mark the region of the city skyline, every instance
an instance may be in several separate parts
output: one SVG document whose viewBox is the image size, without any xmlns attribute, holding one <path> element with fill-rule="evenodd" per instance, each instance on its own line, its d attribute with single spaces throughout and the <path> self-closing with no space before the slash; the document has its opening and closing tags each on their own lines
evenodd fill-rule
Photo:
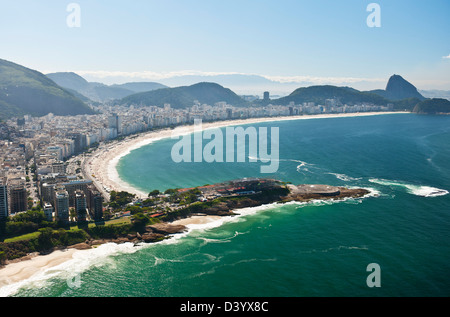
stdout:
<svg viewBox="0 0 450 317">
<path fill-rule="evenodd" d="M 59 2 L 22 0 L 0 4 L 0 33 L 3 39 L 2 58 L 21 64 L 44 73 L 73 71 L 89 80 L 109 84 L 133 81 L 158 81 L 184 75 L 206 76 L 235 74 L 256 75 L 282 83 L 293 82 L 308 85 L 320 84 L 347 85 L 360 89 L 384 88 L 387 78 L 393 74 L 401 74 L 421 89 L 437 89 L 450 90 L 450 49 L 448 38 L 450 27 L 447 17 L 450 7 L 448 1 L 438 0 L 432 5 L 416 1 L 348 1 L 339 3 L 327 1 L 202 1 L 151 1 L 128 3 L 121 1 L 63 1 Z M 381 27 L 369 27 L 367 20 L 371 13 L 367 7 L 373 2 L 380 6 Z M 70 27 L 67 20 L 74 11 L 70 9 L 71 2 L 79 6 L 80 27 Z"/>
</svg>

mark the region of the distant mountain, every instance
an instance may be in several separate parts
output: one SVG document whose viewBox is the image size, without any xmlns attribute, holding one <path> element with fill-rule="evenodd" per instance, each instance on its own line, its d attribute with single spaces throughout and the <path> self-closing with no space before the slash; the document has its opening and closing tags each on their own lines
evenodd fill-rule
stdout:
<svg viewBox="0 0 450 317">
<path fill-rule="evenodd" d="M 413 112 L 421 114 L 450 114 L 450 101 L 446 99 L 434 98 L 432 99 L 425 100 L 417 104 L 413 110 Z"/>
<path fill-rule="evenodd" d="M 7 118 L 28 114 L 38 116 L 43 116 L 52 113 L 56 115 L 65 115 L 94 114 L 93 110 L 82 101 L 71 93 L 59 86 L 43 74 L 39 72 L 5 60 L 0 59 L 0 117 Z"/>
<path fill-rule="evenodd" d="M 171 87 L 182 86 L 187 86 L 192 85 L 196 83 L 203 82 L 212 82 L 217 83 L 225 87 L 236 86 L 257 85 L 262 86 L 268 84 L 273 84 L 274 82 L 264 77 L 258 75 L 236 74 L 221 74 L 219 75 L 186 75 L 173 77 L 161 80 L 162 83 Z"/>
<path fill-rule="evenodd" d="M 421 90 L 419 91 L 424 97 L 429 98 L 438 98 L 450 100 L 450 91 L 440 90 Z"/>
<path fill-rule="evenodd" d="M 127 96 L 140 92 L 148 91 L 168 87 L 161 84 L 151 82 L 129 83 L 118 85 L 113 85 L 109 86 L 101 83 L 91 82 L 86 81 L 84 78 L 72 72 L 59 72 L 57 73 L 46 74 L 47 76 L 59 85 L 63 87 L 77 92 L 93 101 L 101 102 L 118 99 L 121 99 Z"/>
<path fill-rule="evenodd" d="M 120 101 L 122 104 L 135 105 L 158 106 L 162 107 L 165 104 L 170 104 L 174 108 L 182 108 L 191 107 L 197 99 L 199 102 L 212 105 L 218 102 L 226 102 L 235 106 L 239 106 L 247 103 L 235 93 L 229 89 L 225 88 L 219 84 L 202 82 L 189 86 L 184 86 L 173 88 L 166 88 L 132 95 L 124 98 Z"/>
<path fill-rule="evenodd" d="M 46 76 L 62 87 L 71 89 L 77 91 L 88 89 L 90 88 L 90 85 L 88 81 L 87 81 L 82 77 L 72 72 L 58 72 L 60 73 L 55 73 L 47 74 Z"/>
<path fill-rule="evenodd" d="M 190 75 L 178 76 L 160 80 L 160 82 L 170 87 L 189 86 L 201 82 L 213 82 L 230 89 L 240 95 L 257 95 L 262 98 L 263 92 L 268 91 L 273 95 L 280 95 L 285 96 L 300 86 L 310 84 L 310 83 L 289 82 L 287 83 L 271 80 L 260 75 L 240 74 L 223 74 L 219 75 Z"/>
<path fill-rule="evenodd" d="M 126 89 L 133 92 L 133 93 L 137 93 L 150 91 L 164 88 L 168 88 L 168 86 L 159 83 L 153 82 L 129 82 L 131 83 L 127 83 L 118 85 L 111 85 L 110 87 Z"/>
<path fill-rule="evenodd" d="M 411 98 L 415 98 L 421 100 L 427 99 L 419 93 L 416 87 L 407 81 L 402 77 L 398 75 L 394 75 L 390 77 L 385 90 L 377 90 L 369 91 L 369 93 L 374 93 L 379 95 L 389 100 L 396 101 Z"/>
<path fill-rule="evenodd" d="M 317 104 L 325 104 L 327 99 L 337 99 L 344 104 L 353 104 L 362 102 L 366 102 L 376 104 L 386 104 L 390 102 L 382 97 L 374 93 L 362 92 L 349 87 L 340 87 L 328 85 L 322 86 L 314 86 L 298 88 L 288 96 L 271 101 L 272 103 L 286 105 L 292 102 L 299 104 L 306 102 L 314 102 Z"/>
<path fill-rule="evenodd" d="M 381 105 L 393 104 L 393 110 L 407 110 L 412 111 L 415 106 L 426 98 L 422 96 L 412 84 L 408 82 L 398 75 L 392 75 L 389 80 L 385 90 L 360 91 L 349 87 L 340 87 L 328 85 L 318 86 L 314 86 L 299 88 L 286 97 L 269 101 L 275 104 L 282 104 L 286 105 L 292 102 L 299 104 L 305 102 L 314 102 L 317 104 L 325 104 L 327 99 L 338 99 L 342 104 L 369 103 Z"/>
</svg>

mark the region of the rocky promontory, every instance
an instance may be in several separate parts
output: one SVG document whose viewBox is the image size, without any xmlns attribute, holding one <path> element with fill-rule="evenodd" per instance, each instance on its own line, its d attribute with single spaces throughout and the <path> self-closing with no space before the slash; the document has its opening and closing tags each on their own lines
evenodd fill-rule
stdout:
<svg viewBox="0 0 450 317">
<path fill-rule="evenodd" d="M 326 185 L 287 185 L 290 191 L 288 195 L 282 200 L 287 201 L 298 201 L 302 202 L 317 199 L 330 199 L 335 200 L 347 198 L 357 198 L 362 197 L 370 193 L 370 191 L 366 189 L 360 188 L 354 188 L 338 187 Z"/>
</svg>

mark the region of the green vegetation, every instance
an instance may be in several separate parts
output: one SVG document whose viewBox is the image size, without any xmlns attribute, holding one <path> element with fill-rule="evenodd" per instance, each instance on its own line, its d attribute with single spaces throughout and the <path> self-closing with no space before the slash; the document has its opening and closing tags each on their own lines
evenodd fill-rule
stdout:
<svg viewBox="0 0 450 317">
<path fill-rule="evenodd" d="M 121 224 L 117 225 L 113 225 L 97 226 L 89 228 L 86 231 L 92 239 L 113 239 L 124 236 L 126 235 L 132 231 L 133 225 L 131 224 Z"/>
<path fill-rule="evenodd" d="M 111 191 L 110 196 L 110 201 L 109 205 L 114 209 L 118 209 L 132 202 L 135 197 L 135 195 L 127 192 L 122 191 L 122 192 Z"/>
<path fill-rule="evenodd" d="M 166 104 L 171 104 L 172 107 L 177 108 L 182 108 L 191 107 L 196 99 L 201 103 L 213 105 L 218 102 L 224 101 L 235 106 L 240 106 L 247 105 L 246 101 L 229 89 L 225 88 L 220 85 L 213 83 L 199 83 L 191 86 L 185 86 L 173 88 L 167 88 L 159 89 L 147 92 L 139 93 L 128 96 L 122 99 L 120 103 L 130 105 L 134 104 L 139 105 L 141 104 L 150 106 L 151 105 L 162 107 Z"/>
<path fill-rule="evenodd" d="M 154 197 L 159 195 L 162 193 L 158 190 L 154 190 L 149 193 L 148 197 Z"/>
<path fill-rule="evenodd" d="M 417 98 L 406 98 L 408 99 L 404 99 L 392 102 L 394 105 L 394 110 L 407 111 L 413 111 L 414 107 L 419 103 L 421 102 L 421 100 Z"/>
<path fill-rule="evenodd" d="M 88 237 L 87 233 L 83 230 L 79 229 L 71 230 L 60 229 L 56 230 L 48 227 L 41 229 L 28 239 L 20 240 L 16 240 L 0 243 L 0 252 L 2 255 L 3 261 L 9 258 L 9 260 L 25 256 L 30 253 L 37 252 L 44 253 L 59 247 L 63 248 L 72 245 L 86 241 Z"/>
<path fill-rule="evenodd" d="M 114 213 L 122 214 L 121 218 L 103 222 L 91 223 L 86 222 L 77 226 L 47 222 L 43 212 L 40 207 L 36 207 L 29 211 L 9 218 L 1 224 L 0 230 L 3 234 L 0 244 L 0 261 L 22 257 L 30 253 L 37 252 L 44 253 L 55 249 L 85 242 L 89 240 L 118 239 L 132 239 L 140 234 L 145 235 L 148 231 L 148 226 L 163 221 L 170 221 L 188 216 L 193 213 L 200 213 L 220 215 L 229 215 L 233 209 L 255 206 L 276 201 L 288 194 L 289 190 L 283 186 L 277 186 L 262 189 L 256 193 L 246 195 L 223 197 L 207 201 L 198 201 L 202 194 L 200 188 L 194 188 L 186 190 L 168 189 L 163 195 L 158 191 L 152 191 L 153 195 L 142 203 L 134 201 L 135 195 L 127 192 L 111 192 L 111 199 L 110 206 L 115 208 Z M 131 212 L 131 216 L 124 217 L 123 212 Z"/>
<path fill-rule="evenodd" d="M 382 97 L 376 94 L 368 92 L 362 92 L 352 88 L 346 87 L 340 87 L 328 85 L 322 86 L 313 86 L 300 88 L 291 93 L 290 95 L 273 101 L 274 104 L 278 104 L 287 105 L 291 102 L 295 102 L 295 104 L 301 104 L 305 102 L 314 102 L 317 104 L 325 104 L 326 99 L 339 99 L 340 103 L 352 105 L 363 102 L 371 103 L 381 105 L 385 105 L 389 103 L 389 101 Z"/>
<path fill-rule="evenodd" d="M 2 235 L 0 238 L 10 238 L 28 234 L 31 233 L 36 232 L 38 229 L 47 227 L 56 228 L 57 224 L 54 222 L 47 222 L 43 212 L 40 207 L 36 207 L 24 213 L 19 214 L 13 217 L 8 217 L 6 221 L 2 225 Z"/>
<path fill-rule="evenodd" d="M 103 224 L 90 224 L 82 229 L 78 228 L 65 229 L 51 226 L 40 228 L 31 233 L 21 235 L 6 239 L 0 243 L 0 264 L 6 259 L 10 260 L 25 256 L 30 253 L 38 252 L 43 253 L 50 251 L 56 248 L 64 248 L 75 244 L 82 243 L 90 239 L 114 239 L 134 232 L 143 231 L 146 225 L 152 224 L 158 222 L 159 220 L 149 218 L 147 215 L 139 214 L 134 217 L 133 222 L 128 219 L 119 219 Z"/>
<path fill-rule="evenodd" d="M 421 114 L 450 114 L 450 101 L 446 99 L 434 98 L 433 99 L 429 99 L 421 102 L 416 105 L 413 111 L 413 112 Z"/>
<path fill-rule="evenodd" d="M 31 233 L 18 236 L 11 238 L 5 239 L 5 243 L 17 242 L 18 241 L 29 240 L 35 238 L 37 238 L 39 235 L 40 234 L 39 231 L 36 231 Z"/>
<path fill-rule="evenodd" d="M 93 114 L 93 111 L 84 103 L 69 92 L 60 87 L 44 75 L 38 72 L 10 62 L 0 59 L 0 117 L 7 118 L 22 116 L 28 114 L 38 116 L 43 116 L 53 112 L 56 115 L 64 115 Z"/>
</svg>

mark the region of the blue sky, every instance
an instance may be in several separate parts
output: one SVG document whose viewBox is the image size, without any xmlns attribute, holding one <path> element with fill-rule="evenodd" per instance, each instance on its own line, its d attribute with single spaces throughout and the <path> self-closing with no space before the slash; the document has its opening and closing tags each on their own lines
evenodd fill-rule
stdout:
<svg viewBox="0 0 450 317">
<path fill-rule="evenodd" d="M 132 0 L 18 0 L 10 1 L 0 0 L 0 57 L 43 72 L 74 71 L 91 77 L 100 76 L 106 83 L 109 76 L 155 80 L 175 74 L 198 73 L 233 73 L 256 74 L 282 80 L 309 78 L 318 81 L 329 79 L 338 84 L 340 80 L 352 78 L 373 81 L 374 88 L 383 88 L 390 74 L 400 74 L 422 89 L 450 89 L 450 56 L 450 33 L 450 0 L 419 1 L 405 0 L 340 0 L 312 0 L 308 1 L 296 0 Z M 369 28 L 365 22 L 369 14 L 366 10 L 368 3 L 379 3 L 381 10 L 381 28 Z M 69 3 L 79 3 L 81 10 L 81 28 L 69 28 L 65 20 L 69 14 L 66 9 Z"/>
</svg>

